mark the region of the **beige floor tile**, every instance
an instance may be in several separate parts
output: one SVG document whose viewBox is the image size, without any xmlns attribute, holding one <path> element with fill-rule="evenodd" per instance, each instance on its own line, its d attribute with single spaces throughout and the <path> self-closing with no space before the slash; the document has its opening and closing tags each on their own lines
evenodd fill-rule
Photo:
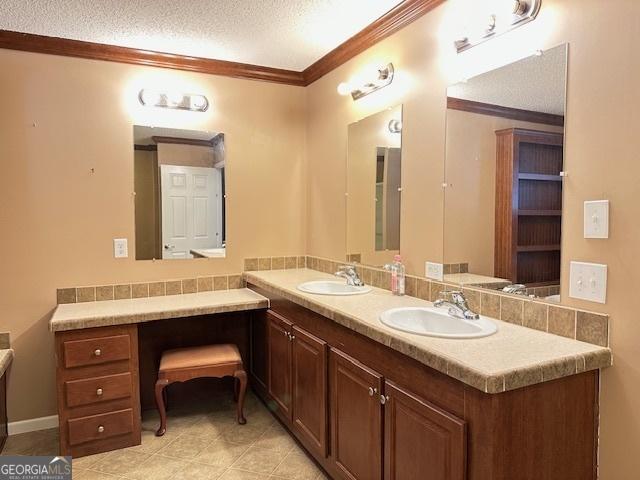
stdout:
<svg viewBox="0 0 640 480">
<path fill-rule="evenodd" d="M 321 472 L 315 464 L 305 455 L 301 455 L 297 453 L 289 453 L 272 474 L 279 476 L 291 480 L 315 480 Z"/>
<path fill-rule="evenodd" d="M 175 472 L 172 478 L 174 480 L 193 480 L 197 479 L 210 480 L 218 479 L 227 469 L 226 467 L 219 467 L 192 462 L 188 462 L 185 467 L 180 469 Z"/>
<path fill-rule="evenodd" d="M 284 429 L 280 425 L 276 424 L 265 431 L 256 441 L 254 445 L 258 447 L 275 450 L 281 452 L 288 452 L 296 445 L 294 441 Z"/>
<path fill-rule="evenodd" d="M 235 418 L 228 415 L 222 416 L 215 416 L 211 415 L 202 418 L 193 424 L 183 429 L 181 433 L 186 435 L 199 436 L 209 438 L 210 440 L 214 440 L 221 436 L 225 430 L 237 424 Z"/>
<path fill-rule="evenodd" d="M 143 453 L 151 454 L 156 453 L 163 448 L 179 437 L 178 433 L 172 431 L 168 431 L 162 436 L 158 438 L 155 434 L 155 429 L 153 430 L 142 430 L 141 435 L 141 445 L 130 447 L 127 450 Z"/>
<path fill-rule="evenodd" d="M 284 458 L 285 458 L 286 454 L 281 452 L 252 446 L 232 465 L 233 468 L 258 473 L 268 474 L 272 473 Z"/>
<path fill-rule="evenodd" d="M 72 466 L 75 471 L 76 468 L 83 469 L 89 469 L 112 452 L 102 453 L 98 454 L 90 455 L 78 458 L 72 458 Z"/>
<path fill-rule="evenodd" d="M 249 425 L 251 424 L 240 425 L 236 423 L 235 425 L 229 427 L 222 432 L 221 438 L 232 443 L 245 444 L 251 444 L 258 440 L 268 429 L 269 425 Z"/>
<path fill-rule="evenodd" d="M 2 451 L 3 455 L 56 455 L 59 453 L 58 430 L 56 429 L 43 430 L 16 435 L 13 435 L 8 438 Z"/>
<path fill-rule="evenodd" d="M 169 457 L 185 459 L 193 458 L 202 452 L 205 448 L 211 444 L 213 440 L 206 437 L 183 434 L 172 441 L 158 451 L 158 455 Z"/>
<path fill-rule="evenodd" d="M 113 480 L 120 479 L 123 477 L 120 477 L 100 472 L 85 470 L 76 470 L 74 467 L 72 475 L 73 480 Z"/>
<path fill-rule="evenodd" d="M 267 475 L 235 469 L 228 469 L 220 478 L 220 480 L 268 480 L 269 476 Z"/>
<path fill-rule="evenodd" d="M 172 478 L 174 473 L 186 467 L 187 462 L 181 460 L 154 455 L 149 458 L 134 468 L 129 471 L 125 472 L 123 476 L 128 479 L 141 480 L 146 480 L 150 479 L 155 480 L 168 480 Z"/>
<path fill-rule="evenodd" d="M 151 456 L 148 454 L 135 452 L 127 449 L 112 451 L 98 462 L 91 467 L 91 470 L 117 475 L 122 475 L 127 472 L 131 472 L 136 467 L 142 463 Z"/>
<path fill-rule="evenodd" d="M 233 444 L 222 440 L 217 440 L 207 447 L 198 455 L 193 459 L 198 463 L 203 463 L 209 465 L 221 467 L 227 467 L 232 465 L 248 448 L 248 446 L 244 445 Z"/>
</svg>

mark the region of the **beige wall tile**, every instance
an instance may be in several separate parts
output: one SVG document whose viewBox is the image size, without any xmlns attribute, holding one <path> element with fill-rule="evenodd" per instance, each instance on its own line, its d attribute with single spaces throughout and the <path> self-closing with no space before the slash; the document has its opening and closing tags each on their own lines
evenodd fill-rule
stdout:
<svg viewBox="0 0 640 480">
<path fill-rule="evenodd" d="M 576 339 L 601 346 L 608 346 L 608 316 L 578 311 L 576 321 Z"/>
<path fill-rule="evenodd" d="M 114 285 L 109 285 L 107 286 L 100 286 L 96 287 L 96 301 L 100 301 L 113 300 L 114 298 Z"/>
<path fill-rule="evenodd" d="M 182 282 L 182 293 L 184 294 L 191 293 L 195 293 L 198 291 L 197 286 L 197 280 L 196 278 L 192 278 L 190 279 L 183 279 Z"/>
<path fill-rule="evenodd" d="M 6 349 L 11 348 L 10 336 L 10 332 L 0 332 L 0 349 Z"/>
<path fill-rule="evenodd" d="M 244 270 L 247 271 L 255 271 L 259 270 L 259 259 L 257 258 L 248 258 L 250 259 L 245 259 L 244 264 Z"/>
<path fill-rule="evenodd" d="M 226 276 L 217 276 L 213 277 L 213 284 L 214 290 L 227 290 L 228 288 L 228 277 Z"/>
<path fill-rule="evenodd" d="M 286 257 L 285 260 L 285 268 L 288 269 L 293 269 L 297 268 L 297 257 Z"/>
<path fill-rule="evenodd" d="M 548 305 L 546 304 L 530 301 L 525 301 L 524 307 L 523 326 L 542 331 L 547 331 Z"/>
<path fill-rule="evenodd" d="M 492 293 L 482 292 L 481 295 L 481 314 L 487 316 L 498 319 L 500 318 L 500 296 Z"/>
<path fill-rule="evenodd" d="M 123 299 L 130 299 L 132 296 L 131 285 L 127 284 L 122 284 L 118 285 L 114 285 L 114 299 L 118 300 Z"/>
<path fill-rule="evenodd" d="M 165 295 L 177 295 L 182 294 L 182 282 L 179 280 L 173 280 L 165 282 Z M 151 283 L 150 286 L 150 296 L 154 296 L 151 292 Z"/>
<path fill-rule="evenodd" d="M 149 297 L 149 284 L 147 283 L 139 283 L 137 284 L 133 284 L 131 285 L 132 293 L 132 298 L 140 298 Z"/>
<path fill-rule="evenodd" d="M 501 304 L 500 311 L 500 319 L 507 322 L 522 325 L 523 321 L 523 317 L 524 301 L 520 299 L 505 296 L 501 296 L 500 300 Z"/>
<path fill-rule="evenodd" d="M 481 309 L 481 293 L 475 290 L 463 289 L 463 294 L 467 300 L 468 306 L 472 311 L 476 313 L 480 313 Z"/>
<path fill-rule="evenodd" d="M 157 296 L 161 296 L 165 295 L 165 282 L 152 282 L 148 284 L 148 296 L 151 297 Z"/>
<path fill-rule="evenodd" d="M 263 258 L 259 258 L 258 261 L 258 270 L 270 270 L 271 268 L 271 258 L 269 257 L 265 257 Z"/>
<path fill-rule="evenodd" d="M 417 284 L 418 280 L 417 277 L 409 276 L 407 275 L 405 278 L 405 294 L 409 296 L 416 297 L 417 297 Z"/>
<path fill-rule="evenodd" d="M 61 289 L 57 289 L 56 295 L 58 304 L 63 304 L 76 303 L 77 299 L 77 292 L 76 288 L 63 288 Z"/>
<path fill-rule="evenodd" d="M 77 290 L 77 303 L 87 302 L 91 302 L 95 301 L 96 297 L 96 291 L 95 287 L 78 287 Z"/>
<path fill-rule="evenodd" d="M 307 266 L 306 257 L 304 256 L 300 256 L 298 257 L 297 258 L 297 268 L 304 268 Z"/>
<path fill-rule="evenodd" d="M 432 302 L 440 298 L 440 294 L 445 290 L 445 285 L 441 283 L 437 282 L 431 281 L 430 300 Z"/>
<path fill-rule="evenodd" d="M 431 297 L 431 282 L 422 278 L 418 278 L 417 280 L 416 293 L 418 298 L 429 301 Z"/>
<path fill-rule="evenodd" d="M 214 290 L 213 289 L 213 281 L 212 277 L 199 277 L 197 280 L 197 288 L 199 292 L 210 291 Z"/>
<path fill-rule="evenodd" d="M 548 321 L 548 332 L 551 333 L 569 338 L 575 338 L 576 322 L 576 311 L 571 309 L 549 306 Z"/>
<path fill-rule="evenodd" d="M 285 268 L 285 258 L 283 257 L 273 257 L 271 260 L 272 263 L 271 268 L 273 270 L 280 270 Z"/>
<path fill-rule="evenodd" d="M 237 289 L 244 288 L 245 285 L 243 280 L 242 275 L 229 275 L 228 278 L 228 288 L 231 289 Z"/>
</svg>

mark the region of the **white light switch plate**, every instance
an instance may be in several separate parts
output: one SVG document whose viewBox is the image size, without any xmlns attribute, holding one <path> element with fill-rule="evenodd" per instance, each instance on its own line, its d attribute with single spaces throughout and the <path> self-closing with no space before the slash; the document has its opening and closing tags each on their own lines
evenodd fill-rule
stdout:
<svg viewBox="0 0 640 480">
<path fill-rule="evenodd" d="M 609 200 L 600 200 L 598 201 L 584 201 L 584 238 L 609 238 Z"/>
<path fill-rule="evenodd" d="M 119 239 L 113 239 L 114 247 L 114 258 L 128 258 L 128 242 L 126 238 Z"/>
<path fill-rule="evenodd" d="M 443 280 L 443 273 L 444 269 L 442 263 L 425 262 L 425 277 L 436 280 L 441 281 Z"/>
<path fill-rule="evenodd" d="M 569 295 L 573 298 L 602 303 L 606 303 L 607 277 L 607 265 L 579 262 L 570 262 L 570 290 Z"/>
</svg>

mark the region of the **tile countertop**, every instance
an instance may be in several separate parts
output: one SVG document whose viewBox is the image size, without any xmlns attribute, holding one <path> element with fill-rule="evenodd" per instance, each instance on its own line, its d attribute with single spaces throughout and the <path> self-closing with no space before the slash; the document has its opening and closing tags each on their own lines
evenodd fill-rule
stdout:
<svg viewBox="0 0 640 480">
<path fill-rule="evenodd" d="M 14 353 L 12 349 L 0 349 L 0 377 L 5 373 L 12 361 L 14 356 Z"/>
<path fill-rule="evenodd" d="M 187 294 L 119 300 L 114 300 L 58 305 L 49 322 L 49 329 L 53 332 L 98 327 L 138 323 L 163 319 L 267 308 L 269 304 L 268 300 L 262 296 L 248 289 L 244 288 Z"/>
<path fill-rule="evenodd" d="M 385 290 L 374 288 L 370 294 L 350 296 L 328 296 L 303 293 L 296 288 L 301 282 L 336 278 L 331 275 L 308 269 L 245 272 L 244 277 L 247 282 L 280 295 L 285 298 L 406 355 L 434 369 L 487 393 L 498 393 L 591 370 L 612 366 L 612 354 L 610 349 L 496 320 L 498 330 L 496 334 L 479 339 L 447 339 L 416 335 L 391 329 L 379 321 L 379 315 L 389 308 L 433 305 L 429 302 L 409 296 L 398 297 Z"/>
</svg>

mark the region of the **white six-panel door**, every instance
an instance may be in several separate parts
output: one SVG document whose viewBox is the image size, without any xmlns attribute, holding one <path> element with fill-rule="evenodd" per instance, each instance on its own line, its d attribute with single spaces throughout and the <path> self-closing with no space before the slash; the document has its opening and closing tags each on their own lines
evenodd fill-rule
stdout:
<svg viewBox="0 0 640 480">
<path fill-rule="evenodd" d="M 162 237 L 162 246 L 163 258 L 167 259 L 176 258 L 192 258 L 191 249 L 215 248 L 221 247 L 222 214 L 221 175 L 220 171 L 213 168 L 166 165 L 160 165 L 161 179 Z"/>
</svg>

